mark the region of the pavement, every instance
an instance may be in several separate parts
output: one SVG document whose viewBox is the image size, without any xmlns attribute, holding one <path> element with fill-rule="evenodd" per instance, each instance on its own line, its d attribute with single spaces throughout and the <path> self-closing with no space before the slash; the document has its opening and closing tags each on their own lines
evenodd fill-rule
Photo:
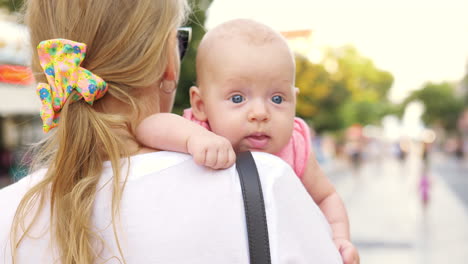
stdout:
<svg viewBox="0 0 468 264">
<path fill-rule="evenodd" d="M 468 263 L 468 205 L 463 202 L 448 185 L 441 170 L 430 170 L 429 174 L 431 185 L 429 202 L 427 206 L 423 205 L 419 191 L 419 182 L 422 164 L 420 159 L 415 155 L 410 155 L 405 162 L 401 162 L 391 157 L 384 157 L 364 163 L 359 170 L 352 170 L 345 162 L 337 161 L 335 166 L 327 165 L 323 167 L 343 199 L 347 208 L 350 220 L 352 240 L 359 250 L 362 264 L 387 263 L 410 264 L 431 264 L 440 263 L 463 264 Z"/>
</svg>

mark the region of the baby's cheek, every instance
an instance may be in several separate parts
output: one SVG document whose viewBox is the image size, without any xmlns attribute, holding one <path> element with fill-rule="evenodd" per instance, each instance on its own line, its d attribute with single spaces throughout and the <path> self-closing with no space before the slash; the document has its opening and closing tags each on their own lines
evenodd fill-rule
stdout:
<svg viewBox="0 0 468 264">
<path fill-rule="evenodd" d="M 245 146 L 241 146 L 243 145 L 238 142 L 236 144 L 232 144 L 232 141 L 231 143 L 232 145 L 234 150 L 236 153 L 241 152 L 247 151 L 249 149 Z"/>
<path fill-rule="evenodd" d="M 287 125 L 283 127 L 284 128 L 277 131 L 279 131 L 278 134 L 279 145 L 281 145 L 281 149 L 288 144 L 291 139 L 293 134 L 294 125 L 293 121 L 292 123 Z"/>
<path fill-rule="evenodd" d="M 240 131 L 235 132 L 237 131 L 234 129 L 230 129 L 227 131 L 225 131 L 224 135 L 221 135 L 228 139 L 233 147 L 234 151 L 238 152 L 247 150 L 248 149 L 243 149 L 242 144 L 242 138 L 240 137 L 241 133 Z"/>
<path fill-rule="evenodd" d="M 241 143 L 241 139 L 238 137 L 239 133 L 235 134 L 230 134 L 225 136 L 230 142 L 233 147 L 233 148 L 235 151 L 239 151 L 241 147 L 240 148 Z"/>
<path fill-rule="evenodd" d="M 216 122 L 218 123 L 212 125 L 210 122 L 211 130 L 212 132 L 220 136 L 222 136 L 229 140 L 233 146 L 234 146 L 238 145 L 240 140 L 238 139 L 237 135 L 240 135 L 239 130 L 236 128 L 227 124 L 225 124 L 222 122 Z"/>
</svg>

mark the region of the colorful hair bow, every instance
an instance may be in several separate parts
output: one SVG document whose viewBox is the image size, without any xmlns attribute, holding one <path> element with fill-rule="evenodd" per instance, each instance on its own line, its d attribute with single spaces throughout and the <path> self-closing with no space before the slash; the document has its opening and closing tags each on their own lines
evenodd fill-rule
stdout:
<svg viewBox="0 0 468 264">
<path fill-rule="evenodd" d="M 37 87 L 37 91 L 42 103 L 40 114 L 43 121 L 43 129 L 46 133 L 51 129 L 57 126 L 61 110 L 74 89 L 79 93 L 69 99 L 73 102 L 83 99 L 92 106 L 94 101 L 100 99 L 106 92 L 108 88 L 106 82 L 98 76 L 85 69 L 80 66 L 86 55 L 86 44 L 80 43 L 65 39 L 52 39 L 43 41 L 37 47 L 40 63 L 46 75 L 49 84 L 39 83 Z"/>
</svg>

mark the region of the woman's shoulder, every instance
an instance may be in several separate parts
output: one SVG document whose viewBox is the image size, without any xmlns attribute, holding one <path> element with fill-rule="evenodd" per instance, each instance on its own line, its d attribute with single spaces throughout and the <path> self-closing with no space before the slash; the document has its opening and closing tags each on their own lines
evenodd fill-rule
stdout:
<svg viewBox="0 0 468 264">
<path fill-rule="evenodd" d="M 273 184 L 284 178 L 294 181 L 298 181 L 298 178 L 295 173 L 292 167 L 281 158 L 276 155 L 271 154 L 263 152 L 252 152 L 253 157 L 255 161 L 259 175 L 262 181 L 262 184 Z"/>
<path fill-rule="evenodd" d="M 339 253 L 333 243 L 331 229 L 325 217 L 303 186 L 299 179 L 294 173 L 293 169 L 279 157 L 267 153 L 253 152 L 261 181 L 270 237 L 270 245 L 275 248 L 278 259 L 294 259 L 298 263 L 304 263 L 308 260 L 316 261 L 314 263 L 342 263 L 340 259 Z"/>
<path fill-rule="evenodd" d="M 10 208 L 15 209 L 26 192 L 43 178 L 47 170 L 45 169 L 41 169 L 36 171 L 16 182 L 10 185 L 0 189 L 0 207 L 3 212 L 6 212 Z"/>
<path fill-rule="evenodd" d="M 124 175 L 127 171 L 128 173 L 127 181 L 135 180 L 143 176 L 157 173 L 176 166 L 192 158 L 187 154 L 177 152 L 165 151 L 157 151 L 148 153 L 140 154 L 129 157 L 129 159 L 122 159 L 122 170 L 121 170 Z M 113 173 L 111 163 L 107 160 L 103 165 L 103 171 L 101 179 L 101 184 L 105 184 L 109 179 L 113 177 Z"/>
<path fill-rule="evenodd" d="M 18 206 L 25 193 L 41 179 L 43 178 L 47 170 L 45 169 L 41 169 L 37 171 L 8 186 L 7 186 L 0 190 L 0 209 L 1 213 L 0 222 L 0 245 L 3 241 L 3 240 L 8 233 L 11 222 Z"/>
<path fill-rule="evenodd" d="M 161 175 L 171 174 L 171 181 L 177 178 L 198 177 L 199 179 L 207 177 L 236 177 L 236 170 L 235 166 L 224 170 L 215 170 L 204 167 L 195 163 L 191 155 L 176 152 L 166 151 L 155 152 L 133 156 L 130 159 L 130 167 L 127 180 L 127 183 L 143 181 L 148 178 L 152 178 L 151 181 L 155 181 L 155 175 L 165 178 Z M 290 176 L 293 178 L 295 174 L 291 167 L 280 158 L 271 154 L 260 152 L 252 152 L 259 173 L 262 180 L 267 185 L 272 185 L 278 178 Z M 110 163 L 103 166 L 105 167 L 102 179 L 102 183 L 108 182 L 109 178 L 113 176 Z M 128 167 L 124 165 L 123 173 Z M 210 185 L 211 180 L 206 183 Z"/>
<path fill-rule="evenodd" d="M 3 209 L 2 204 L 6 199 L 12 199 L 17 196 L 22 197 L 25 192 L 42 179 L 47 171 L 47 169 L 40 169 L 35 171 L 16 182 L 7 186 L 0 190 L 0 208 Z"/>
<path fill-rule="evenodd" d="M 279 157 L 275 155 L 263 152 L 252 152 L 252 156 L 253 156 L 256 163 L 258 169 L 278 170 L 282 171 L 287 170 L 285 171 L 290 171 L 294 173 L 291 168 L 284 160 Z"/>
<path fill-rule="evenodd" d="M 164 170 L 168 168 L 176 166 L 181 163 L 191 159 L 190 155 L 182 153 L 169 151 L 157 151 L 159 152 L 154 152 L 132 156 L 130 159 L 131 172 L 136 175 L 142 175 L 155 172 Z"/>
<path fill-rule="evenodd" d="M 192 171 L 196 168 L 198 168 L 203 172 L 209 172 L 209 174 L 222 174 L 225 172 L 228 174 L 232 174 L 232 170 L 235 170 L 235 166 L 231 167 L 226 170 L 212 170 L 196 164 L 193 160 L 192 156 L 187 154 L 177 152 L 165 151 L 159 151 L 161 152 L 156 152 L 138 155 L 131 157 L 130 162 L 129 180 L 136 179 L 143 176 L 166 171 L 176 171 L 181 170 L 181 173 L 187 174 L 187 168 Z M 271 154 L 260 152 L 252 152 L 258 169 L 261 174 L 269 175 L 268 177 L 270 180 L 276 177 L 291 173 L 294 175 L 294 173 L 288 164 L 284 162 L 281 158 Z M 107 165 L 110 170 L 110 166 L 108 163 Z"/>
</svg>

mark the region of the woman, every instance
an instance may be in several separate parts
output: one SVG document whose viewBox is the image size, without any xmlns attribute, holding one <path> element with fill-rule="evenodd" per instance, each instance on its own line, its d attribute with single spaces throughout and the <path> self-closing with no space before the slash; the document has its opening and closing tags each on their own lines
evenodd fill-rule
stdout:
<svg viewBox="0 0 468 264">
<path fill-rule="evenodd" d="M 30 30 L 33 53 L 32 67 L 38 82 L 38 92 L 43 104 L 41 111 L 45 131 L 50 131 L 48 138 L 40 144 L 36 155 L 34 172 L 23 180 L 0 191 L 0 262 L 13 263 L 248 263 L 242 199 L 235 169 L 212 171 L 195 165 L 190 156 L 169 152 L 160 152 L 140 146 L 134 138 L 134 128 L 142 119 L 151 114 L 171 111 L 179 69 L 177 30 L 184 20 L 188 9 L 185 0 L 53 0 L 31 0 L 26 2 L 26 22 Z M 287 165 L 266 154 L 254 155 L 263 181 L 274 263 L 296 259 L 303 261 L 314 259 L 319 263 L 338 263 L 339 256 L 331 240 L 329 228 L 316 206 L 308 197 Z M 299 202 L 302 209 L 306 203 L 312 206 L 310 212 L 301 212 L 292 205 Z"/>
</svg>

